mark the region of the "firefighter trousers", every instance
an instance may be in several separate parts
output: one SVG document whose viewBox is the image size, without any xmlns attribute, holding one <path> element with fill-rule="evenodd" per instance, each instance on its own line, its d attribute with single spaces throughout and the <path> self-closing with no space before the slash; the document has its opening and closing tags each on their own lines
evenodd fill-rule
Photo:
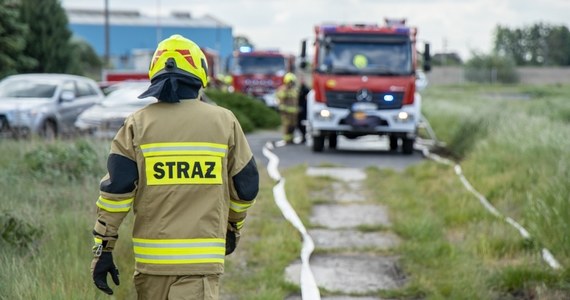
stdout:
<svg viewBox="0 0 570 300">
<path fill-rule="evenodd" d="M 134 280 L 138 300 L 219 300 L 219 287 L 220 275 L 196 275 L 176 276 L 154 275 L 144 274 L 136 272 Z"/>
<path fill-rule="evenodd" d="M 294 133 L 297 123 L 297 117 L 296 113 L 281 113 L 281 123 L 283 135 L 283 140 L 288 143 L 292 142 L 293 141 Z"/>
</svg>

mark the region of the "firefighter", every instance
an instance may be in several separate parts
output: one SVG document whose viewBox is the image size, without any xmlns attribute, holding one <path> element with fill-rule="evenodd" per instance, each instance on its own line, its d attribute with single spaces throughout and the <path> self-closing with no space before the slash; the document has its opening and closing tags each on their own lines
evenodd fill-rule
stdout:
<svg viewBox="0 0 570 300">
<path fill-rule="evenodd" d="M 113 260 L 113 250 L 119 237 L 118 230 L 125 216 L 132 210 L 135 216 L 132 235 L 135 261 L 134 282 L 139 299 L 218 299 L 219 281 L 224 269 L 224 256 L 232 253 L 237 246 L 248 208 L 252 206 L 258 191 L 258 173 L 254 158 L 239 123 L 230 111 L 198 100 L 203 87 L 207 86 L 207 64 L 204 54 L 195 43 L 179 35 L 174 35 L 159 43 L 149 70 L 151 85 L 139 98 L 154 96 L 159 100 L 130 115 L 111 143 L 107 164 L 107 173 L 100 182 L 100 195 L 97 201 L 97 218 L 93 231 L 95 243 L 93 248 L 92 275 L 96 287 L 108 294 L 114 294 L 107 282 L 107 273 L 118 286 L 119 274 Z"/>
<path fill-rule="evenodd" d="M 298 98 L 299 111 L 298 115 L 297 126 L 301 134 L 302 138 L 301 144 L 306 142 L 306 131 L 307 109 L 307 96 L 310 90 L 306 83 L 303 75 L 301 74 L 299 77 L 299 82 L 300 82 Z"/>
<path fill-rule="evenodd" d="M 283 134 L 283 140 L 288 144 L 293 143 L 294 132 L 297 125 L 297 119 L 299 110 L 298 99 L 299 92 L 296 86 L 296 76 L 292 73 L 288 73 L 284 75 L 283 84 L 278 89 L 276 93 L 278 103 L 278 107 L 281 117 L 281 122 Z"/>
</svg>

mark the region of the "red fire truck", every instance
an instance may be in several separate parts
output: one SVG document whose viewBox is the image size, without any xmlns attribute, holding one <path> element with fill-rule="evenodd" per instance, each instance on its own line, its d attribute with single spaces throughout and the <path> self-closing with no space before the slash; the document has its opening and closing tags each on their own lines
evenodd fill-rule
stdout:
<svg viewBox="0 0 570 300">
<path fill-rule="evenodd" d="M 280 52 L 271 50 L 267 51 L 235 51 L 229 62 L 229 73 L 232 78 L 232 84 L 234 91 L 239 92 L 262 99 L 269 107 L 276 107 L 275 90 L 282 84 L 284 75 L 293 70 L 294 64 L 293 56 L 287 55 Z"/>
<path fill-rule="evenodd" d="M 115 84 L 126 81 L 148 81 L 148 70 L 112 70 L 104 69 L 102 75 L 102 82 L 99 84 L 104 91 Z M 208 75 L 210 83 L 214 85 L 216 84 L 216 78 L 220 68 L 220 60 L 218 52 L 209 48 L 201 48 L 206 58 L 208 66 Z M 152 58 L 152 53 L 149 53 L 149 56 L 144 59 L 143 65 L 149 65 Z"/>
<path fill-rule="evenodd" d="M 323 151 L 326 140 L 330 149 L 335 149 L 337 145 L 337 136 L 342 135 L 349 139 L 354 139 L 366 135 L 388 135 L 391 149 L 396 150 L 401 145 L 403 154 L 412 154 L 421 114 L 421 95 L 416 91 L 417 65 L 416 37 L 417 29 L 405 26 L 405 20 L 387 20 L 386 25 L 382 26 L 370 24 L 332 25 L 320 25 L 315 27 L 316 39 L 314 45 L 312 72 L 313 87 L 307 98 L 307 131 L 309 135 L 309 144 L 315 152 Z M 430 71 L 429 46 L 426 42 L 423 53 L 423 70 Z M 302 41 L 301 66 L 306 67 L 306 41 Z"/>
</svg>

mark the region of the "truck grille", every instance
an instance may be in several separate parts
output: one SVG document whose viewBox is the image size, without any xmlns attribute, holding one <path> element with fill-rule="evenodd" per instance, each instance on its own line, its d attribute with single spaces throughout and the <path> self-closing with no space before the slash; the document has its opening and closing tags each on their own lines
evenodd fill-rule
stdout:
<svg viewBox="0 0 570 300">
<path fill-rule="evenodd" d="M 397 109 L 401 108 L 404 96 L 404 92 L 373 92 L 371 102 L 377 104 L 379 110 L 388 109 Z M 350 109 L 353 103 L 357 102 L 356 96 L 357 92 L 355 91 L 336 91 L 332 92 L 326 92 L 326 102 L 329 107 Z M 389 101 L 387 100 L 392 99 Z"/>
</svg>

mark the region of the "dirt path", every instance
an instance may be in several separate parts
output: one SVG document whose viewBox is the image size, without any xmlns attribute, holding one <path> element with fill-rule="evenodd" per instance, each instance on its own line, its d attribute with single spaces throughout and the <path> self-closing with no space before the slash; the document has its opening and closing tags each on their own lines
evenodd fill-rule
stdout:
<svg viewBox="0 0 570 300">
<path fill-rule="evenodd" d="M 396 256 L 376 254 L 398 245 L 398 237 L 389 230 L 391 224 L 386 207 L 373 202 L 367 193 L 363 183 L 367 176 L 362 169 L 342 168 L 309 168 L 306 174 L 310 176 L 328 176 L 336 180 L 329 189 L 322 191 L 315 191 L 313 196 L 319 200 L 328 199 L 314 206 L 310 219 L 309 232 L 315 243 L 316 249 L 310 260 L 311 268 L 322 295 L 334 295 L 332 296 L 323 296 L 322 299 L 337 300 L 346 300 L 355 299 L 366 300 L 381 299 L 376 296 L 379 290 L 397 289 L 404 284 L 404 279 L 398 267 Z M 301 265 L 300 261 L 295 261 L 286 269 L 285 274 L 288 281 L 299 285 Z M 297 294 L 286 299 L 302 299 Z M 349 296 L 357 294 L 362 296 Z"/>
</svg>

